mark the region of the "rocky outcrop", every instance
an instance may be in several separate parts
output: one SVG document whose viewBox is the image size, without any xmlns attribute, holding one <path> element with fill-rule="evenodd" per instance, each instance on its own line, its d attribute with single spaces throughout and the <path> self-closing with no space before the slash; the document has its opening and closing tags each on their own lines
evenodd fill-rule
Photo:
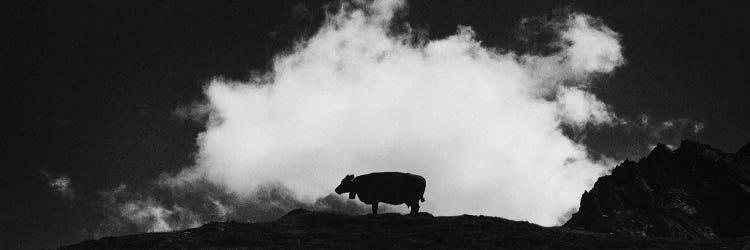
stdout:
<svg viewBox="0 0 750 250">
<path fill-rule="evenodd" d="M 750 157 L 750 142 L 747 142 L 739 151 L 738 149 L 737 155 L 743 157 Z"/>
<path fill-rule="evenodd" d="M 648 156 L 636 162 L 627 160 L 615 168 L 610 175 L 599 178 L 592 190 L 583 194 L 579 210 L 564 226 L 599 232 L 624 234 L 638 236 L 655 236 L 679 239 L 712 239 L 750 235 L 750 143 L 746 144 L 736 154 L 725 153 L 710 146 L 692 141 L 683 141 L 677 150 L 673 150 L 662 144 L 658 144 Z"/>
</svg>

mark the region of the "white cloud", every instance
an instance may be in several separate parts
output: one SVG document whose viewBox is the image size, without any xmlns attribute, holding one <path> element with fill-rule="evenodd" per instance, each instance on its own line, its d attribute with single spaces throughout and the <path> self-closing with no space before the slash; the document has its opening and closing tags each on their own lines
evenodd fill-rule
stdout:
<svg viewBox="0 0 750 250">
<path fill-rule="evenodd" d="M 553 225 L 578 205 L 581 194 L 612 165 L 590 159 L 585 147 L 563 135 L 559 125 L 609 124 L 616 116 L 586 88 L 591 84 L 589 74 L 609 73 L 624 62 L 616 33 L 586 15 L 573 13 L 558 26 L 562 41 L 558 52 L 548 56 L 522 55 L 482 46 L 470 27 L 461 26 L 455 35 L 418 44 L 411 43 L 412 33 L 389 34 L 388 27 L 395 11 L 404 5 L 403 1 L 375 1 L 372 5 L 331 16 L 318 33 L 289 52 L 276 57 L 271 71 L 254 77 L 248 82 L 234 82 L 218 79 L 211 81 L 205 91 L 209 118 L 207 130 L 198 137 L 199 152 L 194 167 L 186 169 L 165 183 L 177 184 L 205 179 L 243 197 L 253 198 L 261 184 L 278 181 L 300 195 L 303 200 L 311 201 L 330 193 L 344 175 L 384 171 L 409 172 L 425 176 L 428 182 L 424 210 L 438 215 L 483 214 L 530 221 L 542 225 Z M 152 218 L 167 211 L 146 209 Z"/>
<path fill-rule="evenodd" d="M 593 94 L 577 88 L 562 88 L 557 94 L 557 102 L 560 114 L 564 122 L 581 127 L 587 123 L 600 124 L 612 123 L 615 118 L 608 110 L 607 105 L 597 99 Z"/>
<path fill-rule="evenodd" d="M 558 33 L 559 39 L 553 42 L 554 47 L 560 48 L 557 52 L 544 56 L 533 54 L 523 54 L 518 56 L 519 60 L 529 76 L 533 78 L 536 86 L 525 90 L 540 96 L 555 97 L 558 92 L 567 88 L 574 87 L 581 89 L 586 89 L 594 82 L 589 80 L 593 76 L 613 72 L 615 68 L 625 64 L 625 60 L 622 54 L 622 47 L 619 42 L 619 34 L 602 24 L 600 20 L 585 14 L 571 12 L 565 17 L 559 17 L 542 25 L 541 29 L 551 29 Z M 605 105 L 594 98 L 592 105 Z M 521 22 L 526 24 L 532 20 L 527 18 Z"/>
<path fill-rule="evenodd" d="M 564 40 L 573 44 L 565 50 L 570 65 L 573 72 L 590 73 L 608 73 L 624 63 L 624 59 L 621 52 L 622 49 L 618 39 L 619 35 L 607 27 L 602 25 L 591 26 L 598 20 L 584 14 L 571 15 L 568 23 L 570 27 L 561 33 Z"/>
</svg>

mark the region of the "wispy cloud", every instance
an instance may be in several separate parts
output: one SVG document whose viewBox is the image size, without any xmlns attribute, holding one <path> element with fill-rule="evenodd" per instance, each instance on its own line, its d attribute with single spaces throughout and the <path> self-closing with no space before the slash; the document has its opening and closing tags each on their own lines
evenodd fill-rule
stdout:
<svg viewBox="0 0 750 250">
<path fill-rule="evenodd" d="M 50 173 L 41 169 L 40 173 L 45 177 L 48 187 L 61 196 L 69 200 L 73 200 L 75 197 L 75 193 L 70 178 L 65 175 L 54 176 Z"/>
<path fill-rule="evenodd" d="M 101 226 L 99 234 L 114 234 L 132 232 L 159 232 L 170 231 L 199 226 L 203 221 L 200 216 L 189 209 L 176 204 L 167 205 L 152 196 L 130 191 L 127 185 L 122 184 L 110 190 L 100 191 L 99 195 L 103 198 L 102 207 L 106 216 L 106 221 Z"/>
<path fill-rule="evenodd" d="M 322 197 L 313 202 L 301 201 L 296 193 L 278 183 L 269 183 L 257 189 L 252 199 L 234 196 L 215 184 L 202 181 L 179 184 L 158 181 L 143 188 L 132 188 L 124 184 L 99 192 L 99 216 L 103 216 L 102 222 L 92 230 L 95 237 L 143 232 L 158 232 L 180 230 L 199 226 L 212 221 L 231 221 L 253 222 L 274 220 L 294 209 L 300 208 L 331 211 L 346 214 L 363 214 L 370 208 L 338 196 L 330 196 Z M 389 207 L 385 207 L 385 211 L 391 211 Z"/>
<path fill-rule="evenodd" d="M 647 143 L 649 150 L 653 149 L 657 143 L 663 143 L 673 149 L 677 147 L 683 139 L 699 134 L 705 126 L 705 123 L 686 118 L 678 118 L 659 121 L 653 121 L 653 119 L 642 113 L 638 122 L 627 125 L 642 131 L 646 134 L 645 142 Z"/>
<path fill-rule="evenodd" d="M 179 229 L 194 227 L 201 225 L 197 216 L 189 210 L 176 205 L 169 207 L 164 207 L 153 199 L 140 200 L 130 201 L 119 205 L 118 207 L 121 217 L 146 229 L 147 232 L 158 232 L 171 231 Z"/>
</svg>

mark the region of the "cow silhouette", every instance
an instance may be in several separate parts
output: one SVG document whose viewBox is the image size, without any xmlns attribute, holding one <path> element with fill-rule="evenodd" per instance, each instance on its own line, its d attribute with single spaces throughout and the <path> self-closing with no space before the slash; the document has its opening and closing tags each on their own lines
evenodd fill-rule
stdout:
<svg viewBox="0 0 750 250">
<path fill-rule="evenodd" d="M 426 180 L 421 176 L 408 173 L 392 172 L 378 172 L 358 176 L 348 175 L 342 179 L 341 183 L 335 190 L 336 194 L 349 193 L 349 198 L 354 200 L 357 195 L 363 203 L 372 205 L 372 210 L 373 214 L 377 214 L 378 206 L 379 202 L 395 205 L 405 204 L 411 208 L 411 214 L 417 214 L 420 208 L 419 201 L 425 202 L 423 196 L 426 184 Z"/>
</svg>

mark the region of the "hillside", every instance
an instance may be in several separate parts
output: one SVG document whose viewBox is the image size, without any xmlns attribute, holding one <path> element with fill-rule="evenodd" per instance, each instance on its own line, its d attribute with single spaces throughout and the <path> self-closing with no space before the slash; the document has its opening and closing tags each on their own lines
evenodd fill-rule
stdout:
<svg viewBox="0 0 750 250">
<path fill-rule="evenodd" d="M 273 222 L 257 223 L 213 222 L 198 228 L 165 233 L 153 233 L 116 237 L 108 237 L 98 240 L 89 240 L 60 249 L 141 249 L 188 248 L 235 249 L 298 248 L 309 249 L 336 248 L 357 249 L 361 248 L 372 249 L 472 249 L 479 248 L 590 249 L 613 248 L 670 248 L 691 249 L 719 248 L 739 249 L 746 245 L 750 238 L 686 241 L 662 238 L 649 238 L 596 233 L 559 227 L 546 228 L 525 222 L 519 222 L 493 217 L 462 215 L 464 216 L 434 217 L 426 212 L 416 216 L 393 214 L 351 216 L 298 209 Z"/>
</svg>

